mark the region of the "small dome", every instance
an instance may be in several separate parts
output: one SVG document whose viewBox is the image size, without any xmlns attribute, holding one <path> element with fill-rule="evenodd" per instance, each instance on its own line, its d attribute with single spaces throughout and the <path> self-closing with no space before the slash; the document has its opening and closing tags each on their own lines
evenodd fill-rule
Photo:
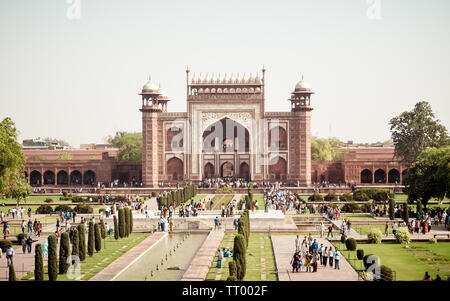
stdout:
<svg viewBox="0 0 450 301">
<path fill-rule="evenodd" d="M 149 80 L 143 87 L 142 89 L 142 93 L 159 93 L 159 88 Z"/>
<path fill-rule="evenodd" d="M 311 90 L 311 88 L 309 84 L 302 79 L 302 80 L 297 83 L 295 87 L 295 91 L 303 91 L 310 92 Z"/>
<path fill-rule="evenodd" d="M 257 84 L 261 84 L 262 83 L 261 80 L 258 75 L 254 78 L 256 79 L 253 81 Z"/>
<path fill-rule="evenodd" d="M 166 93 L 164 92 L 166 91 L 160 90 L 159 91 L 160 95 L 158 97 L 159 99 L 168 100 L 168 97 Z"/>
</svg>

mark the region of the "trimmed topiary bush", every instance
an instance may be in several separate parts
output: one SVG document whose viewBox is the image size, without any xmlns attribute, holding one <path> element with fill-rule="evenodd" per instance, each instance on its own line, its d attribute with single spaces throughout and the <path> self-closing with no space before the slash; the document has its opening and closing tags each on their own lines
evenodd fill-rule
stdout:
<svg viewBox="0 0 450 301">
<path fill-rule="evenodd" d="M 344 244 L 345 243 L 347 238 L 345 234 L 342 234 L 341 237 L 340 241 L 342 241 L 340 242 Z"/>
<path fill-rule="evenodd" d="M 236 276 L 229 276 L 228 278 L 227 276 L 227 281 L 237 281 L 237 280 Z"/>
<path fill-rule="evenodd" d="M 356 210 L 360 210 L 360 206 L 355 202 L 349 202 L 351 203 L 347 203 L 342 206 L 342 211 L 347 212 L 351 212 L 349 213 L 356 211 Z"/>
<path fill-rule="evenodd" d="M 79 250 L 78 254 L 80 259 L 80 261 L 84 261 L 86 257 L 86 243 L 85 236 L 86 230 L 84 225 L 83 224 L 79 224 L 77 228 L 78 228 L 79 242 Z"/>
<path fill-rule="evenodd" d="M 53 213 L 53 210 L 51 206 L 50 205 L 42 204 L 44 205 L 40 205 L 36 210 L 35 213 L 38 214 L 49 214 Z"/>
<path fill-rule="evenodd" d="M 403 215 L 402 217 L 405 223 L 408 224 L 409 222 L 409 208 L 407 203 L 406 201 L 403 205 L 403 209 L 402 213 Z"/>
<path fill-rule="evenodd" d="M 392 269 L 384 265 L 381 265 L 380 268 L 380 277 L 374 277 L 374 280 L 381 281 L 393 281 L 394 279 L 394 275 Z"/>
<path fill-rule="evenodd" d="M 125 208 L 124 212 L 125 220 L 125 237 L 127 237 L 129 236 L 130 224 L 130 216 L 129 212 L 132 211 L 128 208 Z"/>
<path fill-rule="evenodd" d="M 60 249 L 59 252 L 59 274 L 65 274 L 69 268 L 69 264 L 67 263 L 67 259 L 70 255 L 70 244 L 69 233 L 65 232 L 64 231 L 61 235 Z"/>
<path fill-rule="evenodd" d="M 358 260 L 363 260 L 364 256 L 364 250 L 362 249 L 358 249 L 357 252 L 357 256 Z"/>
<path fill-rule="evenodd" d="M 129 210 L 129 231 L 128 231 L 130 235 L 133 231 L 133 217 L 132 210 Z"/>
<path fill-rule="evenodd" d="M 402 244 L 406 244 L 410 243 L 411 239 L 410 237 L 410 233 L 406 227 L 401 227 L 400 229 L 399 227 L 395 235 L 396 241 L 398 243 Z"/>
<path fill-rule="evenodd" d="M 61 212 L 72 211 L 72 209 L 69 205 L 63 204 L 61 205 L 57 205 L 59 206 L 55 207 L 54 212 Z"/>
<path fill-rule="evenodd" d="M 94 225 L 92 221 L 90 223 L 89 221 L 88 238 L 88 254 L 89 256 L 93 256 L 94 250 L 95 236 L 94 231 Z"/>
<path fill-rule="evenodd" d="M 429 242 L 432 244 L 436 244 L 437 242 L 436 238 L 433 238 L 433 237 L 429 239 Z"/>
<path fill-rule="evenodd" d="M 338 199 L 338 198 L 335 193 L 328 193 L 328 194 L 324 196 L 324 200 L 327 202 L 331 202 L 339 200 Z"/>
<path fill-rule="evenodd" d="M 22 233 L 19 233 L 17 236 L 17 240 L 19 244 L 21 243 L 23 239 L 27 239 L 27 238 L 26 234 Z"/>
<path fill-rule="evenodd" d="M 379 257 L 373 254 L 368 254 L 363 257 L 363 262 L 366 272 L 367 270 L 367 269 L 373 265 L 379 266 Z"/>
<path fill-rule="evenodd" d="M 57 280 L 58 272 L 57 251 L 57 240 L 55 235 L 51 233 L 48 237 L 48 275 L 49 281 L 55 281 Z"/>
<path fill-rule="evenodd" d="M 14 268 L 13 264 L 10 264 L 9 266 L 9 270 L 8 281 L 17 281 Z"/>
<path fill-rule="evenodd" d="M 95 248 L 96 252 L 99 252 L 101 249 L 101 237 L 100 228 L 98 223 L 97 222 L 94 226 L 95 238 Z"/>
<path fill-rule="evenodd" d="M 0 247 L 3 253 L 5 253 L 8 247 L 11 246 L 12 246 L 12 242 L 9 240 L 0 240 Z"/>
<path fill-rule="evenodd" d="M 308 197 L 308 201 L 315 202 L 320 202 L 324 200 L 323 196 L 317 193 L 314 193 L 314 194 Z"/>
<path fill-rule="evenodd" d="M 42 281 L 44 280 L 44 276 L 43 257 L 42 244 L 37 244 L 35 248 L 35 261 L 34 276 L 34 280 L 37 281 Z"/>
<path fill-rule="evenodd" d="M 348 238 L 347 240 L 346 238 L 345 244 L 348 251 L 354 251 L 356 250 L 357 244 L 356 240 L 353 238 Z"/>
<path fill-rule="evenodd" d="M 89 205 L 87 205 L 83 203 L 81 204 L 77 204 L 74 208 L 73 210 L 78 213 L 87 214 L 92 214 L 93 212 L 93 208 Z"/>
<path fill-rule="evenodd" d="M 53 203 L 53 199 L 51 198 L 46 198 L 45 201 L 45 203 Z"/>
<path fill-rule="evenodd" d="M 343 194 L 339 197 L 340 201 L 347 202 L 352 201 L 353 199 L 353 195 L 349 193 L 345 193 Z"/>
<path fill-rule="evenodd" d="M 380 230 L 378 229 L 372 229 L 368 234 L 368 242 L 373 244 L 377 244 L 381 243 L 382 238 L 382 234 Z"/>
</svg>

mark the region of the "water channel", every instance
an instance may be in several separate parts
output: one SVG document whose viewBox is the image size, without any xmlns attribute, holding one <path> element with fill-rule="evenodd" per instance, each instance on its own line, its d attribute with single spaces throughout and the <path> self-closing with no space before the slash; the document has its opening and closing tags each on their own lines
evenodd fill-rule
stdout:
<svg viewBox="0 0 450 301">
<path fill-rule="evenodd" d="M 207 233 L 197 233 L 193 234 L 183 233 L 174 233 L 166 236 L 149 250 L 144 253 L 140 258 L 117 276 L 114 280 L 119 281 L 175 281 L 180 280 L 188 266 L 208 235 Z"/>
</svg>

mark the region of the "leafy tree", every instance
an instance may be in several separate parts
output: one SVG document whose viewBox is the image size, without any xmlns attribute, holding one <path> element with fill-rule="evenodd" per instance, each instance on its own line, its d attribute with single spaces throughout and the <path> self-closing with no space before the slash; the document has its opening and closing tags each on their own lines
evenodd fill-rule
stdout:
<svg viewBox="0 0 450 301">
<path fill-rule="evenodd" d="M 342 156 L 343 153 L 341 153 L 337 150 L 345 145 L 336 138 L 326 138 L 324 139 L 315 137 L 311 137 L 311 159 L 314 160 L 326 161 L 339 160 Z"/>
<path fill-rule="evenodd" d="M 398 116 L 391 119 L 389 125 L 390 123 L 391 136 L 395 146 L 395 156 L 400 159 L 406 162 L 412 163 L 419 155 L 422 151 L 429 147 L 436 147 L 436 148 L 450 144 L 450 140 L 445 126 L 441 125 L 439 120 L 435 119 L 435 116 L 428 102 L 423 101 L 417 103 L 412 111 L 408 111 L 404 112 Z"/>
<path fill-rule="evenodd" d="M 18 203 L 27 196 L 33 192 L 25 177 L 25 162 L 26 160 L 21 147 L 17 140 L 18 133 L 14 123 L 8 116 L 0 122 L 0 195 L 4 195 L 6 197 L 16 199 Z"/>
<path fill-rule="evenodd" d="M 91 220 L 89 223 L 88 236 L 88 254 L 89 256 L 93 256 L 94 250 L 94 243 L 95 238 L 94 233 L 94 224 Z"/>
<path fill-rule="evenodd" d="M 80 261 L 84 261 L 86 257 L 86 240 L 85 236 L 86 230 L 84 224 L 79 224 L 77 228 L 78 228 L 79 242 L 79 255 Z"/>
<path fill-rule="evenodd" d="M 422 204 L 425 208 L 429 200 L 433 197 L 435 197 L 442 201 L 449 193 L 450 187 L 450 146 L 438 148 L 431 148 L 424 150 L 407 170 L 407 172 L 404 178 L 405 191 L 408 195 L 408 199 L 412 201 L 420 199 Z"/>
<path fill-rule="evenodd" d="M 142 133 L 136 133 L 120 132 L 116 132 L 115 137 L 110 136 L 107 140 L 107 142 L 112 144 L 115 147 L 119 149 L 119 154 L 118 152 L 117 159 L 121 162 L 136 163 L 140 163 L 142 159 Z"/>
<path fill-rule="evenodd" d="M 59 274 L 65 274 L 69 268 L 69 264 L 67 262 L 67 258 L 69 257 L 70 253 L 70 244 L 69 233 L 64 231 L 61 235 L 60 249 L 59 254 Z"/>
<path fill-rule="evenodd" d="M 55 235 L 53 234 L 52 234 L 48 236 L 48 273 L 49 281 L 55 281 L 57 280 L 58 272 L 57 249 L 57 240 Z"/>
<path fill-rule="evenodd" d="M 113 221 L 114 219 L 114 236 L 115 240 L 118 240 L 119 236 L 119 228 L 117 218 L 114 214 Z"/>
<path fill-rule="evenodd" d="M 34 277 L 35 281 L 42 281 L 44 280 L 44 276 L 43 257 L 42 244 L 37 244 L 35 248 L 35 260 Z"/>
<path fill-rule="evenodd" d="M 95 248 L 96 252 L 99 252 L 101 249 L 101 237 L 100 228 L 98 223 L 95 223 L 94 227 L 95 237 Z"/>
</svg>

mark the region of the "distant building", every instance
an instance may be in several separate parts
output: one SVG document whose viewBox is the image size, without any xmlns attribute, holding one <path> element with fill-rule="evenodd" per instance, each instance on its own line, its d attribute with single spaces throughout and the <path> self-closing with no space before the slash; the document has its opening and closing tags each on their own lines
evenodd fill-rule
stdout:
<svg viewBox="0 0 450 301">
<path fill-rule="evenodd" d="M 68 147 L 62 146 L 57 142 L 51 142 L 43 140 L 43 139 L 39 137 L 35 139 L 29 139 L 23 140 L 22 147 L 24 149 L 46 150 L 49 149 L 61 149 L 59 150 L 68 149 L 66 148 Z"/>
<path fill-rule="evenodd" d="M 101 150 L 114 149 L 114 146 L 111 144 L 99 144 L 92 143 L 88 144 L 82 144 L 80 145 L 80 149 L 85 150 Z"/>
</svg>

